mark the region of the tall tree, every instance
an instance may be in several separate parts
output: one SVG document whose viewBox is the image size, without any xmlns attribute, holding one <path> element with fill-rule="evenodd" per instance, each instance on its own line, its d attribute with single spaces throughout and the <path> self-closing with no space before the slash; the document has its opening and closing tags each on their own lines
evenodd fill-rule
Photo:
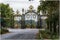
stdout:
<svg viewBox="0 0 60 40">
<path fill-rule="evenodd" d="M 47 10 L 48 15 L 49 15 L 47 19 L 46 20 L 46 21 L 48 25 L 49 30 L 50 29 L 51 32 L 53 27 L 55 33 L 56 31 L 56 26 L 58 25 L 59 17 L 59 1 L 41 1 L 40 5 L 38 7 L 38 11 L 39 13 L 42 9 L 43 13 L 46 13 Z"/>
<path fill-rule="evenodd" d="M 0 9 L 1 15 L 1 26 L 5 26 L 8 27 L 12 25 L 12 21 L 13 17 L 12 19 L 13 14 L 13 10 L 12 9 L 9 5 L 10 4 L 5 4 L 1 3 L 0 5 L 1 11 Z"/>
</svg>

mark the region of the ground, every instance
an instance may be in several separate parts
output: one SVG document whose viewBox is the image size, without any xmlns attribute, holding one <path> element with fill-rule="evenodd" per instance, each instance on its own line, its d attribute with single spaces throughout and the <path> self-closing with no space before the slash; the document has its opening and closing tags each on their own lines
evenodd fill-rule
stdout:
<svg viewBox="0 0 60 40">
<path fill-rule="evenodd" d="M 10 33 L 5 34 L 1 35 L 0 34 L 1 37 L 0 38 L 5 39 L 35 39 L 36 37 L 36 35 L 39 31 L 39 29 L 8 29 Z"/>
</svg>

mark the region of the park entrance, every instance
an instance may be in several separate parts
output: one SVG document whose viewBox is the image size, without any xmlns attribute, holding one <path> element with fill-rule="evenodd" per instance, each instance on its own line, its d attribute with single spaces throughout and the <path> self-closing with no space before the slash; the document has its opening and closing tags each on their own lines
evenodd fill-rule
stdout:
<svg viewBox="0 0 60 40">
<path fill-rule="evenodd" d="M 30 12 L 29 10 L 27 13 L 26 11 L 25 18 L 25 26 L 28 28 L 36 28 L 38 19 L 38 16 L 36 12 L 32 11 Z"/>
<path fill-rule="evenodd" d="M 42 21 L 41 17 L 45 15 L 41 15 L 34 10 L 33 11 L 33 7 L 32 4 L 29 8 L 29 11 L 28 9 L 26 13 L 25 11 L 25 14 L 24 11 L 25 10 L 22 10 L 22 14 L 23 12 L 24 14 L 20 15 L 18 13 L 20 12 L 17 11 L 17 15 L 15 15 L 15 18 L 16 20 L 14 24 L 15 24 L 15 27 L 20 28 L 42 28 L 43 21 Z"/>
</svg>

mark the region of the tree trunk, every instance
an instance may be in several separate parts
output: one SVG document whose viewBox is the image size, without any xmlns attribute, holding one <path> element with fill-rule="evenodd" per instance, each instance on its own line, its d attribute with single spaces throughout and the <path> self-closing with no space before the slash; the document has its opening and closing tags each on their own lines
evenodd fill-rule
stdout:
<svg viewBox="0 0 60 40">
<path fill-rule="evenodd" d="M 53 26 L 54 33 L 56 33 L 56 23 L 54 21 Z"/>
<path fill-rule="evenodd" d="M 50 21 L 50 27 L 49 25 L 50 29 L 50 32 L 52 32 L 52 23 Z"/>
</svg>

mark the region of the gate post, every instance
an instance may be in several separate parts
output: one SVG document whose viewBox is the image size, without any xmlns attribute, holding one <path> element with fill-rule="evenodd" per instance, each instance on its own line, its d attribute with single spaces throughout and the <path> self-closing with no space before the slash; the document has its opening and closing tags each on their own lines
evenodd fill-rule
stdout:
<svg viewBox="0 0 60 40">
<path fill-rule="evenodd" d="M 26 15 L 22 14 L 21 21 L 21 27 L 22 29 L 26 28 L 25 25 L 25 16 Z"/>
</svg>

